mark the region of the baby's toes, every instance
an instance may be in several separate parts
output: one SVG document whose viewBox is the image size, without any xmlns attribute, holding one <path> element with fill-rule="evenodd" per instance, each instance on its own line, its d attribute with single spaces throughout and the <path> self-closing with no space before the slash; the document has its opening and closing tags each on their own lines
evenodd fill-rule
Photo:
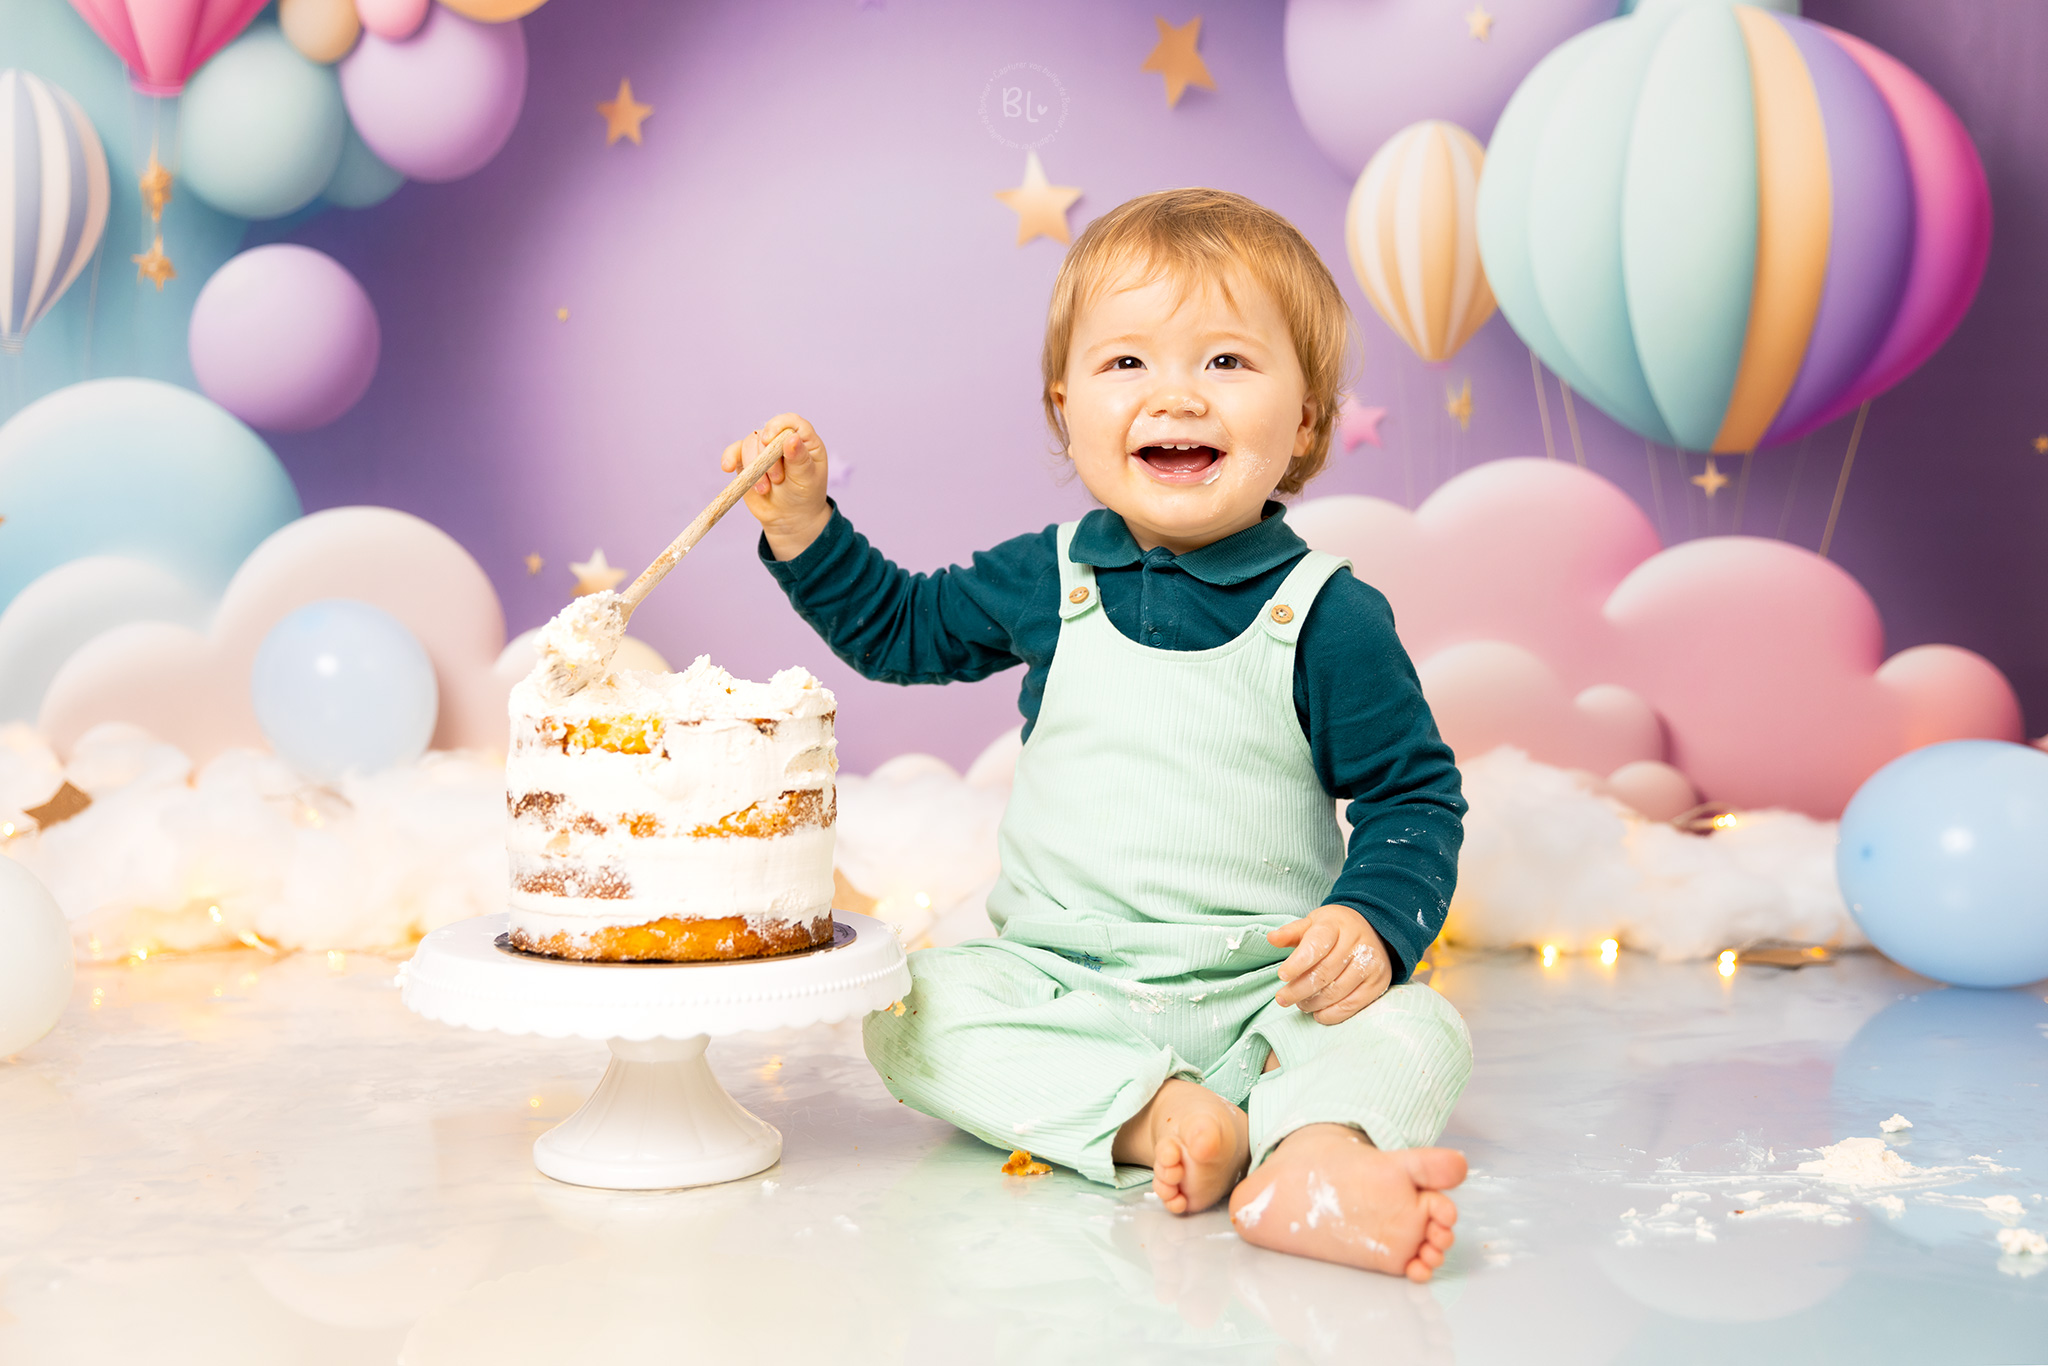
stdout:
<svg viewBox="0 0 2048 1366">
<path fill-rule="evenodd" d="M 1155 1158 L 1153 1166 L 1155 1181 L 1177 1185 L 1184 1175 L 1182 1147 L 1178 1138 L 1166 1138 L 1159 1141 L 1155 1149 Z"/>
<path fill-rule="evenodd" d="M 1456 1225 L 1458 1213 L 1455 1203 L 1448 1197 L 1436 1191 L 1425 1191 L 1420 1194 L 1420 1207 L 1425 1217 L 1430 1223 L 1443 1226 L 1447 1231 Z"/>
<path fill-rule="evenodd" d="M 1416 1258 L 1433 1270 L 1443 1264 L 1445 1254 L 1442 1249 L 1426 1241 L 1417 1249 Z"/>
<path fill-rule="evenodd" d="M 1426 1226 L 1424 1246 L 1434 1248 L 1441 1252 L 1449 1249 L 1455 1241 L 1455 1235 L 1453 1229 L 1432 1221 Z"/>
<path fill-rule="evenodd" d="M 1405 1269 L 1405 1274 L 1407 1278 L 1416 1283 L 1426 1283 L 1432 1278 L 1433 1268 L 1424 1262 L 1419 1256 L 1410 1260 Z"/>
</svg>

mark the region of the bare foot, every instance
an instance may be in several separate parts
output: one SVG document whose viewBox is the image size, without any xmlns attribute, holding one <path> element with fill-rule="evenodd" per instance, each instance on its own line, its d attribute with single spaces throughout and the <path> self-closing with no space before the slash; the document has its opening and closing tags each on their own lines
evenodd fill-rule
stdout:
<svg viewBox="0 0 2048 1366">
<path fill-rule="evenodd" d="M 1148 1104 L 1121 1127 L 1113 1143 L 1112 1155 L 1116 1162 L 1153 1168 L 1153 1188 L 1163 1206 L 1173 1214 L 1197 1213 L 1218 1203 L 1243 1173 L 1249 1157 L 1248 1119 L 1245 1112 L 1199 1084 L 1180 1079 L 1168 1079 Z"/>
<path fill-rule="evenodd" d="M 1381 1151 L 1355 1129 L 1335 1124 L 1313 1124 L 1289 1134 L 1258 1169 L 1236 1187 L 1229 1200 L 1233 1224 L 1244 1241 L 1264 1248 L 1429 1281 L 1454 1241 L 1455 1203 L 1442 1192 L 1461 1183 L 1467 1170 L 1465 1156 L 1453 1149 L 1431 1148 Z"/>
</svg>

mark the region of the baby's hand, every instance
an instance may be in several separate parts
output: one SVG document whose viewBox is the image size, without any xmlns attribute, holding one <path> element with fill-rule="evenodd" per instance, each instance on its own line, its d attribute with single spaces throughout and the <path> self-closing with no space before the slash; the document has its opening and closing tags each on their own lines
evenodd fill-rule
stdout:
<svg viewBox="0 0 2048 1366">
<path fill-rule="evenodd" d="M 721 469 L 734 474 L 786 429 L 795 433 L 793 445 L 745 497 L 746 506 L 761 523 L 771 551 L 779 561 L 794 558 L 810 546 L 829 521 L 826 448 L 810 423 L 795 413 L 777 415 L 743 439 L 728 446 L 721 456 Z"/>
<path fill-rule="evenodd" d="M 1267 936 L 1270 944 L 1295 950 L 1278 968 L 1283 984 L 1275 996 L 1281 1006 L 1295 1006 L 1325 1025 L 1338 1024 L 1363 1010 L 1387 991 L 1391 983 L 1391 960 L 1381 938 L 1360 913 L 1346 905 L 1324 905 L 1303 918 L 1279 927 Z"/>
</svg>

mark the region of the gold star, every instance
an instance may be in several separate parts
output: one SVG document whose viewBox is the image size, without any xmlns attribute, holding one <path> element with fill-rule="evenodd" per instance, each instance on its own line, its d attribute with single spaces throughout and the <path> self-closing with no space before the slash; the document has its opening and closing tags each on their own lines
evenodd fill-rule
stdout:
<svg viewBox="0 0 2048 1366">
<path fill-rule="evenodd" d="M 1691 477 L 1691 482 L 1704 490 L 1709 499 L 1715 497 L 1719 490 L 1731 482 L 1728 477 L 1720 473 L 1714 457 L 1709 454 L 1706 472 L 1700 475 Z"/>
<path fill-rule="evenodd" d="M 160 162 L 153 146 L 148 164 L 138 182 L 143 202 L 153 222 L 160 221 L 163 210 L 172 197 L 173 177 Z"/>
<path fill-rule="evenodd" d="M 2037 435 L 2033 442 L 2034 449 L 2039 453 L 2048 454 L 2048 434 Z"/>
<path fill-rule="evenodd" d="M 1022 183 L 1019 187 L 994 192 L 994 196 L 1012 208 L 1019 216 L 1017 244 L 1021 246 L 1039 236 L 1046 236 L 1065 244 L 1071 240 L 1066 215 L 1068 209 L 1083 194 L 1080 188 L 1050 185 L 1035 150 L 1027 152 L 1027 162 Z"/>
<path fill-rule="evenodd" d="M 1167 102 L 1170 108 L 1175 107 L 1189 84 L 1213 91 L 1217 88 L 1197 49 L 1202 17 L 1198 16 L 1176 29 L 1161 17 L 1154 17 L 1160 37 L 1158 43 L 1141 66 L 1141 70 L 1160 72 L 1164 79 Z"/>
<path fill-rule="evenodd" d="M 529 576 L 538 575 L 544 565 L 544 558 L 539 553 L 530 553 L 523 558 Z"/>
<path fill-rule="evenodd" d="M 1464 16 L 1468 27 L 1468 34 L 1472 38 L 1483 42 L 1489 40 L 1494 17 L 1480 5 L 1475 5 L 1472 11 Z"/>
<path fill-rule="evenodd" d="M 626 571 L 609 565 L 602 550 L 597 548 L 587 562 L 571 562 L 569 567 L 576 578 L 575 596 L 583 596 L 602 591 L 613 589 L 626 577 Z"/>
<path fill-rule="evenodd" d="M 1472 412 L 1471 384 L 1468 376 L 1457 391 L 1447 390 L 1446 412 L 1458 420 L 1461 430 L 1468 430 Z"/>
<path fill-rule="evenodd" d="M 138 266 L 138 281 L 145 279 L 151 280 L 160 293 L 167 281 L 176 277 L 176 272 L 169 258 L 164 254 L 161 234 L 157 234 L 147 253 L 132 255 L 131 260 Z"/>
<path fill-rule="evenodd" d="M 633 97 L 629 80 L 622 78 L 616 99 L 595 106 L 607 122 L 607 146 L 616 143 L 622 136 L 630 138 L 636 145 L 641 144 L 641 123 L 655 111 L 652 106 L 636 102 Z"/>
</svg>

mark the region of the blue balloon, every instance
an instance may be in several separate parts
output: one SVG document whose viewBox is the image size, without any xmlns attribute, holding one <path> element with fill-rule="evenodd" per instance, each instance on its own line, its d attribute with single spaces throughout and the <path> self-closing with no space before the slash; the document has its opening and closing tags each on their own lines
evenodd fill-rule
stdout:
<svg viewBox="0 0 2048 1366">
<path fill-rule="evenodd" d="M 194 73 L 181 100 L 182 176 L 191 189 L 214 207 L 245 218 L 268 219 L 291 213 L 313 200 L 334 176 L 343 154 L 349 123 L 335 72 L 302 56 L 272 23 L 256 23 Z"/>
<path fill-rule="evenodd" d="M 78 557 L 109 555 L 145 560 L 175 575 L 208 599 L 218 596 L 242 561 L 268 536 L 302 514 L 291 479 L 265 442 L 231 413 L 192 390 L 149 379 L 123 377 L 83 381 L 38 399 L 0 427 L 0 608 L 38 577 Z"/>
<path fill-rule="evenodd" d="M 1895 759 L 1867 780 L 1844 811 L 1837 850 L 1837 875 L 1851 912 L 1876 947 L 1899 964 L 1940 981 L 1971 987 L 2009 987 L 2048 978 L 2048 753 L 2025 745 L 1965 739 L 1929 746 Z"/>
<path fill-rule="evenodd" d="M 438 687 L 433 665 L 419 642 L 396 617 L 370 604 L 348 599 L 330 599 L 307 604 L 282 617 L 259 646 L 250 674 L 251 699 L 260 726 L 275 752 L 307 777 L 328 782 L 348 774 L 372 772 L 417 759 L 428 747 L 437 719 Z"/>
</svg>

